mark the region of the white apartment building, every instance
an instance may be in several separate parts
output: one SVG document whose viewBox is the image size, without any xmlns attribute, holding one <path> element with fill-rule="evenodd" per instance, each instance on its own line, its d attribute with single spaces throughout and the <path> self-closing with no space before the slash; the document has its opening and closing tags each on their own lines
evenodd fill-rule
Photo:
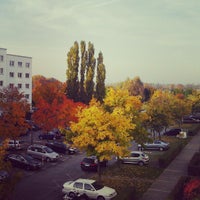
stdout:
<svg viewBox="0 0 200 200">
<path fill-rule="evenodd" d="M 22 91 L 30 104 L 32 103 L 32 57 L 23 56 L 10 54 L 7 54 L 7 49 L 3 48 L 0 48 L 0 88 L 7 87 L 7 86 L 12 87 L 17 87 L 21 93 Z"/>
</svg>

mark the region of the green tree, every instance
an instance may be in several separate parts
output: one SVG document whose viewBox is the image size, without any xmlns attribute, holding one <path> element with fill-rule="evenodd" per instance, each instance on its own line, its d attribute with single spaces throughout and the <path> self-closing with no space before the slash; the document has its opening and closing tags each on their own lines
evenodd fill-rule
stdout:
<svg viewBox="0 0 200 200">
<path fill-rule="evenodd" d="M 85 80 L 85 75 L 87 60 L 87 56 L 86 45 L 84 41 L 81 41 L 81 62 L 80 77 L 80 101 L 84 103 L 86 103 L 86 97 L 84 84 Z"/>
<path fill-rule="evenodd" d="M 94 56 L 95 51 L 94 48 L 93 44 L 90 41 L 88 44 L 88 53 L 87 64 L 86 73 L 85 86 L 87 102 L 88 104 L 89 102 L 92 98 L 94 93 L 94 79 L 93 81 L 94 77 L 95 71 L 96 60 Z"/>
<path fill-rule="evenodd" d="M 74 42 L 74 44 L 71 48 L 67 55 L 67 59 L 68 67 L 66 74 L 67 74 L 67 84 L 66 93 L 67 97 L 74 100 L 75 101 L 79 101 L 79 81 L 78 77 L 79 67 L 79 47 L 78 42 Z"/>
<path fill-rule="evenodd" d="M 96 90 L 95 97 L 98 101 L 103 102 L 103 100 L 105 96 L 105 82 L 106 74 L 105 65 L 103 63 L 103 55 L 101 51 L 99 54 L 99 57 L 97 59 L 98 63 L 97 61 L 97 68 L 96 85 Z"/>
</svg>

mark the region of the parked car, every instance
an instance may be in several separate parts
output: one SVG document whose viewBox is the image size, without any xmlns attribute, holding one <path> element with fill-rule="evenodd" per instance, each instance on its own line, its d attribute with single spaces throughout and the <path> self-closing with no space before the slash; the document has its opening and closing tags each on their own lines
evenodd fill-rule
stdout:
<svg viewBox="0 0 200 200">
<path fill-rule="evenodd" d="M 75 198 L 76 194 L 80 194 L 80 195 L 84 194 L 88 196 L 88 198 L 92 199 L 103 200 L 110 200 L 116 196 L 117 194 L 116 190 L 112 188 L 105 186 L 102 185 L 96 181 L 91 179 L 84 179 L 80 178 L 74 181 L 67 181 L 67 182 L 63 184 L 63 187 L 62 191 L 64 194 L 68 194 L 68 196 L 73 198 L 74 196 Z"/>
<path fill-rule="evenodd" d="M 80 164 L 82 170 L 86 170 L 91 171 L 89 170 L 93 171 L 97 171 L 98 167 L 98 161 L 96 157 L 97 156 L 89 156 L 91 157 L 87 157 L 83 158 L 83 159 Z M 107 163 L 106 159 L 105 161 L 101 161 L 100 163 L 100 167 L 106 167 Z"/>
<path fill-rule="evenodd" d="M 58 133 L 51 131 L 47 133 L 43 133 L 38 136 L 39 139 L 42 140 L 46 139 L 47 140 L 52 140 L 61 139 L 61 135 Z"/>
<path fill-rule="evenodd" d="M 4 170 L 0 170 L 0 183 L 6 182 L 10 177 L 10 173 L 9 175 L 8 171 Z"/>
<path fill-rule="evenodd" d="M 136 164 L 140 166 L 147 165 L 149 162 L 149 156 L 143 152 L 141 151 L 131 151 L 130 155 L 126 157 L 121 157 L 120 160 L 122 163 L 129 163 Z"/>
<path fill-rule="evenodd" d="M 143 148 L 146 150 L 160 150 L 158 151 L 168 150 L 169 148 L 169 143 L 159 140 L 156 140 L 152 143 L 144 143 Z"/>
<path fill-rule="evenodd" d="M 49 161 L 57 161 L 59 157 L 59 154 L 55 152 L 50 148 L 46 146 L 42 145 L 34 144 L 30 146 L 29 146 L 27 150 L 27 153 L 33 157 L 35 158 L 44 160 L 48 162 Z"/>
<path fill-rule="evenodd" d="M 169 130 L 163 133 L 165 134 L 162 135 L 170 136 L 174 136 L 178 135 L 181 131 L 181 129 L 179 128 L 173 128 Z"/>
<path fill-rule="evenodd" d="M 27 148 L 26 147 L 25 141 L 19 140 L 9 140 L 8 143 L 8 150 L 19 150 Z"/>
<path fill-rule="evenodd" d="M 185 116 L 182 118 L 182 122 L 185 123 L 200 123 L 200 114 L 192 114 L 194 115 Z"/>
<path fill-rule="evenodd" d="M 14 154 L 8 154 L 5 159 L 7 161 L 11 161 L 9 162 L 13 165 L 11 166 L 22 168 L 28 170 L 33 170 L 40 169 L 42 166 L 41 162 L 37 160 L 26 154 L 16 154 L 12 153 Z"/>
<path fill-rule="evenodd" d="M 47 146 L 53 150 L 54 151 L 58 153 L 63 153 L 64 155 L 67 151 L 68 154 L 73 154 L 77 152 L 77 149 L 74 147 L 69 146 L 63 143 L 64 142 L 52 141 L 54 142 L 50 142 L 46 143 L 46 147 Z"/>
</svg>

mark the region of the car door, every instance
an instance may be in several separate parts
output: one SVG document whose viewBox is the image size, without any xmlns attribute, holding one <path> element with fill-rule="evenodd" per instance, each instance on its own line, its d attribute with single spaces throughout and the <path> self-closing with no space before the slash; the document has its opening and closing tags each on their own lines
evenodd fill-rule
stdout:
<svg viewBox="0 0 200 200">
<path fill-rule="evenodd" d="M 98 194 L 94 187 L 91 185 L 87 183 L 85 183 L 84 186 L 84 193 L 91 199 L 96 199 L 98 195 Z"/>
<path fill-rule="evenodd" d="M 137 164 L 138 162 L 138 160 L 140 155 L 137 153 L 131 153 L 130 162 L 134 164 Z"/>
<path fill-rule="evenodd" d="M 23 156 L 19 155 L 17 158 L 18 162 L 18 166 L 22 168 L 26 168 L 27 164 L 27 162 L 24 158 Z"/>
<path fill-rule="evenodd" d="M 73 192 L 76 194 L 80 194 L 80 195 L 84 194 L 84 192 L 83 183 L 79 182 L 75 182 L 73 186 L 74 190 Z"/>
</svg>

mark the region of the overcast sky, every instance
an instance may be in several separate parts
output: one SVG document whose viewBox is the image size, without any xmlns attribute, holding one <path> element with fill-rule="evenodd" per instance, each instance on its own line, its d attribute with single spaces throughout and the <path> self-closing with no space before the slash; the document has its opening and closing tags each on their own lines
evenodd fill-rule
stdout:
<svg viewBox="0 0 200 200">
<path fill-rule="evenodd" d="M 101 50 L 102 51 L 106 68 L 106 83 L 114 83 L 139 76 L 142 81 L 146 83 L 172 83 L 195 84 L 200 83 L 200 0 L 55 0 L 0 0 L 0 48 L 7 48 L 7 53 L 33 57 L 33 75 L 38 74 L 48 77 L 53 77 L 62 81 L 66 81 L 67 57 L 67 53 L 74 42 L 83 40 L 87 43 L 92 42 L 95 48 L 95 58 Z"/>
</svg>

